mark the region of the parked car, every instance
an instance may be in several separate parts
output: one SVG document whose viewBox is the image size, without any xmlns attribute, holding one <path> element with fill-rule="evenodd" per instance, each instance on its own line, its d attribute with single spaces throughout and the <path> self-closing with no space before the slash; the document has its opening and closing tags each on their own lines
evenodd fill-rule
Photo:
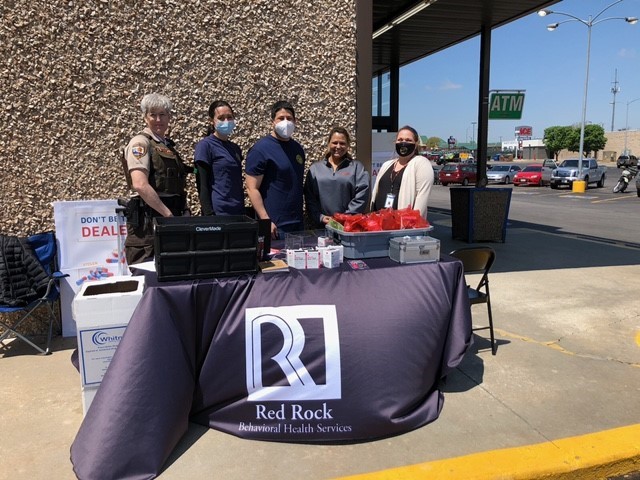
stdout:
<svg viewBox="0 0 640 480">
<path fill-rule="evenodd" d="M 620 155 L 617 160 L 616 162 L 617 168 L 632 166 L 637 166 L 638 162 L 637 157 L 633 155 Z"/>
<path fill-rule="evenodd" d="M 489 183 L 499 183 L 510 184 L 514 178 L 514 177 L 521 169 L 520 165 L 502 164 L 493 164 L 489 170 L 487 170 L 487 179 Z"/>
<path fill-rule="evenodd" d="M 574 181 L 585 181 L 587 189 L 590 183 L 596 183 L 598 188 L 603 188 L 606 176 L 606 167 L 599 166 L 596 159 L 591 158 L 587 159 L 582 159 L 582 167 L 580 170 L 580 159 L 568 159 L 563 161 L 559 167 L 553 170 L 550 181 L 550 188 L 555 189 L 562 185 L 568 185 L 571 189 Z"/>
<path fill-rule="evenodd" d="M 640 175 L 636 175 L 636 180 L 637 196 L 640 197 Z"/>
<path fill-rule="evenodd" d="M 443 166 L 439 173 L 439 178 L 440 182 L 444 187 L 451 183 L 461 184 L 465 186 L 471 183 L 476 183 L 476 166 L 471 164 L 452 163 L 448 163 Z"/>
<path fill-rule="evenodd" d="M 515 175 L 513 182 L 514 186 L 531 185 L 543 186 L 550 183 L 550 180 L 553 169 L 543 166 L 543 164 L 532 164 L 527 166 Z"/>
</svg>

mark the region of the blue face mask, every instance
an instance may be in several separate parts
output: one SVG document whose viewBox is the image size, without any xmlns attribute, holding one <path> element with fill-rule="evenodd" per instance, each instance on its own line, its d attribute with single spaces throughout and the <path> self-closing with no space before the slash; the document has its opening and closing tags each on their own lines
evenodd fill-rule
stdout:
<svg viewBox="0 0 640 480">
<path fill-rule="evenodd" d="M 221 135 L 227 136 L 231 134 L 235 127 L 235 121 L 233 120 L 224 120 L 226 121 L 219 122 L 215 124 L 215 130 Z"/>
</svg>

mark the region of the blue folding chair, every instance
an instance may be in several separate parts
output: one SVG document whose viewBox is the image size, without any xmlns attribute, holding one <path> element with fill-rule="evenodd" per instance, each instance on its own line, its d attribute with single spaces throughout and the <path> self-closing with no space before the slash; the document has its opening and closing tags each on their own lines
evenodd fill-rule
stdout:
<svg viewBox="0 0 640 480">
<path fill-rule="evenodd" d="M 41 353 L 46 355 L 50 354 L 50 345 L 53 332 L 53 324 L 56 320 L 54 305 L 59 297 L 59 280 L 69 275 L 56 271 L 56 242 L 54 232 L 46 232 L 28 237 L 24 240 L 3 236 L 2 245 L 11 245 L 10 255 L 4 248 L 0 251 L 1 259 L 5 267 L 2 273 L 0 304 L 0 314 L 23 312 L 20 320 L 11 325 L 7 324 L 0 315 L 0 326 L 5 330 L 0 336 L 0 345 L 5 346 L 4 340 L 11 335 L 25 342 Z M 48 319 L 47 338 L 45 348 L 39 346 L 31 340 L 27 334 L 21 333 L 19 329 L 26 320 L 33 317 L 33 313 L 42 305 L 46 305 L 48 309 Z M 16 285 L 19 285 L 22 295 L 18 299 L 13 295 Z M 37 261 L 32 261 L 34 257 Z"/>
</svg>

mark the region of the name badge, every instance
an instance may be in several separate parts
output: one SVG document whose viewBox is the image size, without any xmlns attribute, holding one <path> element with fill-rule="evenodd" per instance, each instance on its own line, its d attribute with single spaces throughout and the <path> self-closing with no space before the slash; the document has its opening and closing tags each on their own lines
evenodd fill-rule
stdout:
<svg viewBox="0 0 640 480">
<path fill-rule="evenodd" d="M 384 208 L 392 208 L 396 197 L 396 195 L 392 193 L 388 193 L 390 194 L 387 194 L 385 203 Z"/>
</svg>

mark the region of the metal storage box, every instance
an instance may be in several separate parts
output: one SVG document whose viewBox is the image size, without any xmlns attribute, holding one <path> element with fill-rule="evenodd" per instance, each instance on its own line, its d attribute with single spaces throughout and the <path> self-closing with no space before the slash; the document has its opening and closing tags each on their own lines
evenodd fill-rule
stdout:
<svg viewBox="0 0 640 480">
<path fill-rule="evenodd" d="M 440 256 L 440 240 L 427 236 L 405 236 L 390 239 L 389 256 L 391 259 L 400 263 L 414 263 L 435 262 L 439 260 Z"/>
<path fill-rule="evenodd" d="M 156 273 L 161 281 L 194 279 L 233 275 L 245 273 L 253 273 L 257 271 L 258 222 L 245 216 L 210 216 L 206 217 L 154 217 L 155 236 L 154 241 Z"/>
<path fill-rule="evenodd" d="M 389 256 L 389 242 L 391 238 L 411 235 L 415 236 L 426 235 L 429 231 L 433 230 L 433 226 L 428 226 L 423 228 L 369 232 L 344 232 L 327 225 L 327 230 L 328 236 L 332 236 L 335 242 L 342 245 L 344 249 L 344 258 L 356 259 L 365 258 L 385 257 Z"/>
</svg>

